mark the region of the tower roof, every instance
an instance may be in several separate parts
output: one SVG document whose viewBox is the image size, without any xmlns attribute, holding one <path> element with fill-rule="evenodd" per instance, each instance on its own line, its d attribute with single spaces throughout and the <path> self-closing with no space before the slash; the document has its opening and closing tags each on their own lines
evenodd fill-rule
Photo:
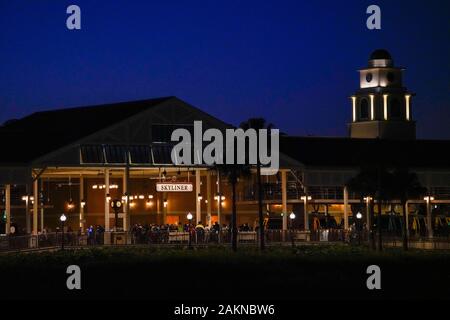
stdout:
<svg viewBox="0 0 450 320">
<path fill-rule="evenodd" d="M 383 49 L 376 49 L 375 52 L 374 50 L 370 56 L 370 60 L 381 59 L 392 60 L 392 58 L 390 54 L 387 50 Z"/>
<path fill-rule="evenodd" d="M 393 62 L 392 58 L 390 54 L 387 50 L 383 49 L 377 49 L 371 53 L 369 60 L 369 67 L 391 67 L 393 66 Z"/>
</svg>

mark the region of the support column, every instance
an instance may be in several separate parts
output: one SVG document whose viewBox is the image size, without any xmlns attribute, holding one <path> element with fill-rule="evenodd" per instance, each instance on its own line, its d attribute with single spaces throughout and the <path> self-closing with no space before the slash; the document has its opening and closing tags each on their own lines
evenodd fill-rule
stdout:
<svg viewBox="0 0 450 320">
<path fill-rule="evenodd" d="M 123 207 L 123 230 L 128 232 L 129 228 L 130 221 L 129 212 L 130 212 L 129 207 L 129 196 L 128 192 L 129 174 L 129 169 L 128 165 L 125 169 L 123 179 L 123 193 L 126 197 L 125 200 L 125 204 Z"/>
<path fill-rule="evenodd" d="M 222 212 L 221 203 L 221 186 L 220 175 L 220 171 L 217 171 L 217 204 L 218 210 L 217 208 L 218 219 L 218 223 L 221 229 L 222 226 L 221 221 L 221 210 Z"/>
<path fill-rule="evenodd" d="M 403 209 L 404 211 L 405 216 L 406 214 L 406 233 L 408 238 L 409 236 L 409 201 L 406 201 L 405 206 Z"/>
<path fill-rule="evenodd" d="M 367 195 L 365 202 L 366 200 L 366 230 L 369 231 L 370 231 L 370 227 L 372 223 L 371 219 L 370 218 L 370 204 L 371 198 L 368 196 Z"/>
<path fill-rule="evenodd" d="M 160 218 L 162 213 L 161 210 L 161 197 L 160 193 L 157 193 L 156 196 L 156 214 L 157 212 L 156 219 L 156 223 L 157 225 L 161 224 L 161 218 Z"/>
<path fill-rule="evenodd" d="M 428 238 L 433 238 L 433 233 L 432 220 L 431 203 L 432 197 L 428 196 L 426 198 L 426 203 L 427 215 L 426 217 L 428 234 Z"/>
<path fill-rule="evenodd" d="M 42 178 L 40 181 L 40 195 L 39 202 L 41 206 L 40 211 L 40 228 L 41 232 L 43 232 L 45 227 L 44 220 L 44 182 Z"/>
<path fill-rule="evenodd" d="M 109 169 L 105 169 L 105 179 L 104 177 L 105 189 L 104 201 L 105 207 L 105 231 L 110 231 L 110 215 L 109 217 L 110 211 L 109 212 L 110 207 L 110 203 L 107 200 L 107 196 L 109 193 L 109 187 L 110 183 L 109 174 Z"/>
<path fill-rule="evenodd" d="M 167 213 L 168 199 L 168 195 L 165 191 L 163 194 L 162 204 L 163 206 L 163 216 L 162 220 L 163 220 L 162 224 L 167 224 Z"/>
<path fill-rule="evenodd" d="M 196 222 L 197 224 L 200 220 L 201 222 L 201 200 L 199 200 L 199 195 L 201 195 L 201 183 L 200 170 L 197 169 L 195 172 L 196 184 Z"/>
<path fill-rule="evenodd" d="M 282 230 L 284 231 L 288 230 L 288 221 L 287 202 L 287 173 L 284 169 L 282 172 L 281 170 L 281 177 L 282 197 L 282 210 L 283 214 L 282 223 Z"/>
<path fill-rule="evenodd" d="M 307 188 L 306 187 L 304 188 L 305 194 L 304 198 L 303 196 L 304 204 L 304 230 L 308 231 L 309 229 L 309 222 L 308 205 L 308 199 L 309 197 L 307 192 Z"/>
<path fill-rule="evenodd" d="M 10 232 L 11 220 L 11 188 L 10 184 L 7 184 L 5 187 L 5 203 L 6 223 L 6 227 L 5 234 L 7 234 L 7 236 Z"/>
<path fill-rule="evenodd" d="M 344 193 L 344 229 L 347 230 L 348 230 L 349 227 L 348 222 L 348 190 L 346 186 L 344 186 L 343 195 Z"/>
<path fill-rule="evenodd" d="M 207 171 L 207 175 L 206 176 L 207 180 L 206 184 L 207 190 L 207 194 L 206 198 L 207 202 L 207 220 L 206 222 L 211 228 L 212 224 L 211 216 L 212 214 L 212 205 L 211 186 L 211 172 L 209 171 Z"/>
<path fill-rule="evenodd" d="M 81 202 L 85 201 L 84 194 L 84 177 L 80 175 L 79 182 L 79 202 L 80 200 L 79 207 L 80 212 L 79 217 L 79 226 L 81 230 L 81 234 L 82 232 L 84 235 L 85 227 L 85 223 L 84 206 Z"/>
<path fill-rule="evenodd" d="M 26 223 L 26 230 L 27 234 L 30 234 L 31 232 L 31 224 L 30 217 L 31 219 L 30 210 L 30 200 L 31 202 L 30 195 L 30 188 L 31 190 L 30 182 L 26 184 L 26 210 L 25 208 L 26 216 L 25 215 Z"/>
<path fill-rule="evenodd" d="M 33 204 L 33 229 L 32 231 L 33 235 L 37 235 L 38 233 L 38 210 L 39 200 L 38 185 L 39 179 L 35 179 L 33 182 L 33 195 L 34 199 Z"/>
</svg>

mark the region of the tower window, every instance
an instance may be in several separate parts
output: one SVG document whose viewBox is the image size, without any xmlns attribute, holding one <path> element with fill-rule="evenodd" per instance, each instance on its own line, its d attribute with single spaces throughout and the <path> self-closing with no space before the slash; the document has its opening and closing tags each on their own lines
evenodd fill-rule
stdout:
<svg viewBox="0 0 450 320">
<path fill-rule="evenodd" d="M 367 73 L 366 76 L 366 80 L 368 83 L 372 81 L 373 77 L 372 73 Z"/>
<path fill-rule="evenodd" d="M 369 119 L 369 104 L 367 99 L 365 98 L 364 97 L 361 101 L 360 106 L 360 119 Z"/>
<path fill-rule="evenodd" d="M 399 99 L 395 98 L 392 98 L 390 101 L 390 117 L 394 119 L 400 119 L 401 117 L 401 105 Z"/>
</svg>

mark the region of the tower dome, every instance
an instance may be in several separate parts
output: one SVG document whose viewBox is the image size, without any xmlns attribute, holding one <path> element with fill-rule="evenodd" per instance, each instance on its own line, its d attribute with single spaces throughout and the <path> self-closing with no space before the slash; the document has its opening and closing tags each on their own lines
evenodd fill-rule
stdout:
<svg viewBox="0 0 450 320">
<path fill-rule="evenodd" d="M 369 60 L 369 66 L 372 67 L 389 67 L 393 66 L 393 60 L 391 55 L 387 50 L 383 49 L 377 49 L 371 53 Z"/>
<path fill-rule="evenodd" d="M 373 51 L 370 57 L 370 60 L 381 59 L 386 59 L 391 60 L 392 58 L 390 54 L 387 50 L 383 49 L 378 49 L 374 51 Z"/>
</svg>

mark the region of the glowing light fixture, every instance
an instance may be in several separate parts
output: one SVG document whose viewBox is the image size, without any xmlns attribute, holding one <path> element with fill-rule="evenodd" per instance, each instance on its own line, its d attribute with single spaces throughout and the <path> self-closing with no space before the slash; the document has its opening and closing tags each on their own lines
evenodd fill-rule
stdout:
<svg viewBox="0 0 450 320">
<path fill-rule="evenodd" d="M 352 104 L 353 118 L 353 122 L 356 122 L 356 97 L 354 96 L 350 97 L 352 98 Z"/>
<path fill-rule="evenodd" d="M 67 209 L 70 210 L 74 209 L 75 206 L 72 200 L 71 198 L 67 205 Z"/>
<path fill-rule="evenodd" d="M 370 95 L 371 107 L 371 120 L 374 120 L 374 95 L 372 94 Z"/>
<path fill-rule="evenodd" d="M 384 113 L 384 120 L 388 120 L 387 106 L 388 102 L 387 104 L 388 95 L 386 94 L 385 94 L 383 96 Z"/>
<path fill-rule="evenodd" d="M 405 95 L 406 105 L 406 118 L 409 122 L 410 120 L 410 101 L 411 95 L 407 94 L 409 95 Z"/>
</svg>

